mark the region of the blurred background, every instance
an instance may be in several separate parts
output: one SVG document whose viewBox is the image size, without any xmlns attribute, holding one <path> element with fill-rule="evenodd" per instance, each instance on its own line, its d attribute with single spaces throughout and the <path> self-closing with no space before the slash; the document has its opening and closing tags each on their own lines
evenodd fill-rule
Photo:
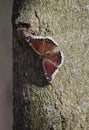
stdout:
<svg viewBox="0 0 89 130">
<path fill-rule="evenodd" d="M 12 35 L 11 20 L 12 8 L 13 0 L 0 0 L 0 130 L 12 130 L 12 119 L 13 121 L 12 114 Z"/>
</svg>

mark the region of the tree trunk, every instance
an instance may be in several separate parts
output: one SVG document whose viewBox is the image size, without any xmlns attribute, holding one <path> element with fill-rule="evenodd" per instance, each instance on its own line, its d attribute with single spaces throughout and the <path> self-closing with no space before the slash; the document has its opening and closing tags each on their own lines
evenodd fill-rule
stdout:
<svg viewBox="0 0 89 130">
<path fill-rule="evenodd" d="M 13 29 L 13 105 L 14 121 L 13 126 L 13 130 L 89 130 L 89 95 L 88 97 L 89 89 L 89 30 L 89 6 L 87 0 L 80 0 L 76 1 L 72 0 L 14 0 L 13 13 L 12 17 Z M 65 56 L 65 60 L 63 66 L 59 69 L 59 73 L 56 76 L 51 85 L 49 85 L 45 77 L 42 65 L 42 61 L 39 57 L 28 44 L 24 41 L 24 37 L 23 32 L 27 32 L 34 35 L 41 36 L 49 36 L 53 38 L 59 45 L 58 49 L 62 50 Z"/>
</svg>

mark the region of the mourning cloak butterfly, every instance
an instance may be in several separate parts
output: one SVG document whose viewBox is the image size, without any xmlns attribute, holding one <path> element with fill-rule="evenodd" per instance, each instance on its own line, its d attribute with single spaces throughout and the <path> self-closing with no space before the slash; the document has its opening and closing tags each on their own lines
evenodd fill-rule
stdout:
<svg viewBox="0 0 89 130">
<path fill-rule="evenodd" d="M 48 81 L 49 82 L 51 82 L 54 76 L 58 71 L 58 68 L 62 65 L 63 61 L 63 53 L 59 51 L 55 52 L 54 50 L 56 46 L 57 47 L 58 45 L 55 41 L 50 38 L 38 37 L 26 36 L 26 40 L 36 53 L 40 55 L 42 58 L 42 62 L 44 71 L 46 78 Z"/>
</svg>

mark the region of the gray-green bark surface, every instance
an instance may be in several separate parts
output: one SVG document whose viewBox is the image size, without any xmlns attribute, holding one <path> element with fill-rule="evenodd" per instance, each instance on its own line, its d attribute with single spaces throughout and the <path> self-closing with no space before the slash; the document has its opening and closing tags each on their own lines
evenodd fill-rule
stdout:
<svg viewBox="0 0 89 130">
<path fill-rule="evenodd" d="M 13 129 L 16 130 L 89 130 L 89 1 L 85 0 L 52 0 L 21 0 L 23 1 L 14 0 L 13 15 L 12 19 L 13 25 L 13 102 L 14 122 Z M 48 85 L 43 71 L 42 62 L 40 58 L 26 42 L 23 39 L 21 32 L 22 27 L 27 29 L 30 34 L 41 36 L 50 36 L 59 44 L 58 48 L 64 53 L 65 58 L 63 66 L 59 69 L 59 73 L 56 76 L 52 83 L 52 85 Z M 25 25 L 21 23 L 29 23 L 29 28 Z M 20 25 L 16 25 L 19 23 L 20 22 Z"/>
</svg>

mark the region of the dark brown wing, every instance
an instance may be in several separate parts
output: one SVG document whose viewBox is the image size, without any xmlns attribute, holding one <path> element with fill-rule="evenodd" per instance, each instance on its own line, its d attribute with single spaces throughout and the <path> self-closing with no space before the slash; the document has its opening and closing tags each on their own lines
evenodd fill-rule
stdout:
<svg viewBox="0 0 89 130">
<path fill-rule="evenodd" d="M 44 71 L 47 79 L 50 83 L 51 82 L 53 74 L 57 68 L 56 66 L 49 62 L 48 61 L 44 61 L 43 64 Z"/>
<path fill-rule="evenodd" d="M 52 51 L 54 48 L 55 47 L 57 46 L 57 43 L 52 40 L 48 38 L 34 38 L 30 36 L 27 36 L 27 40 L 28 42 L 34 50 L 35 52 L 41 55 L 45 55 L 46 53 Z"/>
<path fill-rule="evenodd" d="M 54 73 L 55 75 L 58 70 L 58 67 L 61 66 L 62 62 L 63 64 L 63 56 L 62 52 L 58 51 L 59 52 L 54 52 L 49 55 L 48 57 L 43 59 L 43 66 L 46 77 L 50 83 L 51 79 L 52 80 Z"/>
</svg>

